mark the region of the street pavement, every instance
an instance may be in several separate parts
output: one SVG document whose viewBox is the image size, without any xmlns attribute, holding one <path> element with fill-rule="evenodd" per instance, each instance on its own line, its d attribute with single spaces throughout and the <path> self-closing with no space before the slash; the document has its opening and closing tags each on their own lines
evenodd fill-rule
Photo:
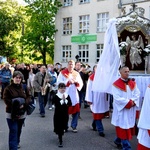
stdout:
<svg viewBox="0 0 150 150">
<path fill-rule="evenodd" d="M 46 117 L 42 119 L 39 115 L 39 110 L 38 103 L 37 103 L 35 111 L 29 116 L 27 116 L 25 123 L 25 127 L 23 127 L 22 135 L 20 144 L 21 146 L 20 150 L 58 150 L 62 149 L 67 150 L 118 150 L 113 141 L 115 137 L 115 129 L 113 125 L 111 125 L 111 117 L 106 119 L 103 119 L 103 123 L 105 131 L 105 137 L 101 137 L 99 136 L 97 131 L 93 131 L 91 127 L 92 119 L 92 115 L 89 108 L 81 108 L 81 118 L 83 119 L 79 119 L 78 124 L 78 128 L 77 126 L 78 131 L 77 133 L 73 133 L 70 127 L 68 131 L 68 132 L 64 134 L 63 139 L 63 148 L 59 148 L 58 145 L 58 140 L 57 136 L 53 131 L 53 115 L 54 111 L 52 110 L 50 111 L 46 106 Z M 5 105 L 3 101 L 4 100 L 0 100 L 0 150 L 8 150 L 8 129 L 5 116 Z M 132 150 L 136 150 L 137 145 L 137 141 L 136 137 L 134 137 L 131 142 Z M 70 115 L 69 125 L 70 125 L 71 117 Z"/>
</svg>

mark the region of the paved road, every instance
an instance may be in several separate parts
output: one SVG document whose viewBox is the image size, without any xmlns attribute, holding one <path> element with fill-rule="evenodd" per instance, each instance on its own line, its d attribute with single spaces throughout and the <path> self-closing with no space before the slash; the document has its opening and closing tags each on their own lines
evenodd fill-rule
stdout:
<svg viewBox="0 0 150 150">
<path fill-rule="evenodd" d="M 115 136 L 115 132 L 114 128 L 110 123 L 111 119 L 104 119 L 103 122 L 106 136 L 104 138 L 99 136 L 97 132 L 92 130 L 91 128 L 92 116 L 89 108 L 86 109 L 82 108 L 81 111 L 81 115 L 82 119 L 78 121 L 78 133 L 73 133 L 70 128 L 68 132 L 64 134 L 63 141 L 64 147 L 61 149 L 68 150 L 117 150 L 117 149 L 113 142 Z M 57 147 L 58 141 L 57 136 L 53 131 L 53 109 L 52 111 L 46 110 L 46 117 L 42 119 L 39 115 L 38 108 L 38 104 L 37 107 L 33 114 L 27 117 L 26 119 L 25 126 L 22 133 L 21 140 L 21 146 L 20 150 L 59 150 L 58 145 Z M 4 103 L 1 99 L 0 102 L 0 150 L 8 150 L 8 128 L 6 123 L 5 114 L 5 107 Z M 136 150 L 137 142 L 137 141 L 135 136 L 131 142 L 132 148 L 132 150 Z"/>
</svg>

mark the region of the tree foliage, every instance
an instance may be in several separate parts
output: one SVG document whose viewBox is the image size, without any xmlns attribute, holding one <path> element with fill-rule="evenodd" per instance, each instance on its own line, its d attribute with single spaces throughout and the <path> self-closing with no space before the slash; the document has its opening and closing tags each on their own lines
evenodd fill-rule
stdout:
<svg viewBox="0 0 150 150">
<path fill-rule="evenodd" d="M 57 31 L 57 29 L 55 29 L 55 16 L 57 12 L 62 5 L 61 4 L 58 0 L 25 0 L 28 4 L 26 7 L 28 8 L 26 12 L 27 15 L 30 16 L 30 19 L 26 26 L 25 33 L 22 40 L 23 42 L 34 50 L 34 52 L 38 52 L 42 55 L 36 56 L 36 59 L 41 59 L 43 60 L 43 64 L 46 64 L 46 54 L 49 54 L 52 58 L 53 60 L 54 54 L 54 36 Z M 32 54 L 35 55 L 35 53 Z"/>
<path fill-rule="evenodd" d="M 23 7 L 19 6 L 17 2 L 13 2 L 12 0 L 8 0 L 4 1 L 0 0 L 0 55 L 2 55 L 10 58 L 15 56 L 15 54 L 17 54 L 18 47 L 16 47 L 20 45 L 18 44 L 20 36 L 19 32 L 21 27 L 20 23 L 21 24 L 23 16 L 22 14 L 23 12 Z"/>
</svg>

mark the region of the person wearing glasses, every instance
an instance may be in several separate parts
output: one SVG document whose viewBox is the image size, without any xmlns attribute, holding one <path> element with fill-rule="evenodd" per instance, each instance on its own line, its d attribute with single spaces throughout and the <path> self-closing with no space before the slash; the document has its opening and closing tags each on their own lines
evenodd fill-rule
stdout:
<svg viewBox="0 0 150 150">
<path fill-rule="evenodd" d="M 24 90 L 22 82 L 23 78 L 24 78 L 22 73 L 19 71 L 14 71 L 12 78 L 13 79 L 11 84 L 6 87 L 4 91 L 3 98 L 6 105 L 6 117 L 9 130 L 9 150 L 18 150 L 16 149 L 20 148 L 20 139 L 22 128 L 23 125 L 26 117 L 26 106 L 27 108 L 29 101 L 30 103 L 31 96 L 28 89 Z"/>
</svg>

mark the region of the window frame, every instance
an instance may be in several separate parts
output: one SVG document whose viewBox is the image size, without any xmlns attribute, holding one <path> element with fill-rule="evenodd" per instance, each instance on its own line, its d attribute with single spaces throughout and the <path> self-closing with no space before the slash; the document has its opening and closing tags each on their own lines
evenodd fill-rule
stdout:
<svg viewBox="0 0 150 150">
<path fill-rule="evenodd" d="M 72 17 L 66 17 L 68 18 L 63 18 L 63 19 L 62 25 L 63 23 L 62 31 L 63 36 L 64 35 L 68 35 L 72 34 Z M 65 28 L 66 25 L 66 30 Z M 65 21 L 66 21 L 66 22 L 65 23 Z M 67 28 L 68 28 L 68 29 L 67 30 Z"/>
<path fill-rule="evenodd" d="M 104 48 L 104 44 L 102 43 L 98 44 L 96 44 L 96 62 L 99 62 L 100 58 Z"/>
<path fill-rule="evenodd" d="M 98 13 L 97 16 L 97 32 L 105 32 L 107 28 L 107 24 L 109 20 L 109 12 L 101 12 L 103 13 Z"/>
<path fill-rule="evenodd" d="M 85 4 L 90 3 L 90 0 L 79 0 L 79 4 Z"/>
<path fill-rule="evenodd" d="M 74 5 L 73 4 L 73 0 L 64 0 L 63 5 L 65 7 Z"/>
<path fill-rule="evenodd" d="M 71 59 L 72 55 L 72 46 L 70 45 L 62 45 L 62 54 L 61 52 L 62 56 L 62 62 L 67 62 Z"/>
<path fill-rule="evenodd" d="M 80 57 L 79 56 L 79 61 L 84 63 L 88 63 L 89 61 L 89 45 L 87 44 L 83 45 L 78 45 L 78 53 Z"/>
<path fill-rule="evenodd" d="M 79 32 L 80 34 L 84 34 L 89 33 L 90 17 L 90 15 L 81 15 L 83 16 L 79 16 Z"/>
</svg>

